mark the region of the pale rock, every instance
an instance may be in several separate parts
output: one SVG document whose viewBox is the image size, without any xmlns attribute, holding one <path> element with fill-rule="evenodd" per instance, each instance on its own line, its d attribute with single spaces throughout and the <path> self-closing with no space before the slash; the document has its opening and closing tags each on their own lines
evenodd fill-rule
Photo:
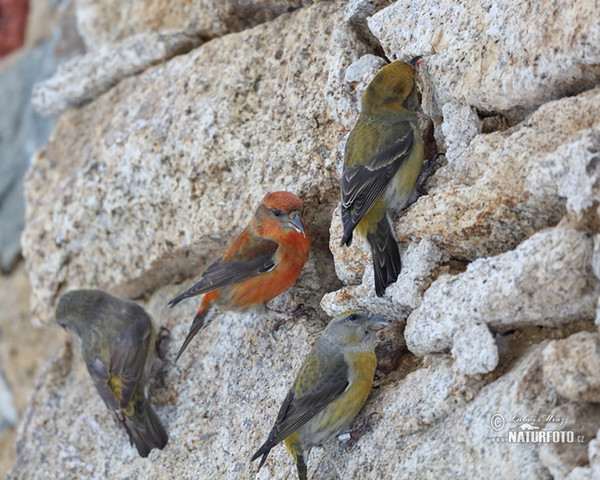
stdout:
<svg viewBox="0 0 600 480">
<path fill-rule="evenodd" d="M 598 431 L 596 437 L 591 440 L 588 444 L 588 457 L 591 470 L 593 474 L 593 478 L 600 478 L 600 431 Z"/>
<path fill-rule="evenodd" d="M 455 365 L 458 371 L 467 375 L 472 375 L 480 373 L 486 373 L 494 370 L 498 364 L 499 358 L 498 348 L 494 339 L 488 328 L 485 324 L 481 324 L 471 323 L 460 329 L 455 333 L 451 350 L 452 356 L 455 360 Z"/>
<path fill-rule="evenodd" d="M 421 304 L 423 295 L 438 272 L 440 265 L 448 259 L 448 255 L 437 247 L 430 239 L 426 238 L 419 242 L 410 244 L 402 256 L 402 269 L 397 281 L 388 287 L 384 297 L 376 297 L 374 290 L 374 276 L 370 253 L 366 249 L 362 257 L 353 257 L 352 251 L 356 243 L 363 244 L 363 240 L 358 237 L 351 248 L 346 247 L 336 248 L 334 257 L 336 273 L 342 280 L 347 279 L 346 272 L 351 272 L 355 265 L 359 265 L 365 272 L 361 284 L 357 286 L 348 286 L 337 291 L 325 294 L 321 302 L 321 306 L 331 317 L 351 308 L 368 308 L 390 318 L 404 321 L 410 312 Z M 332 233 L 329 241 L 339 243 L 339 236 Z M 347 256 L 342 256 L 347 249 Z"/>
<path fill-rule="evenodd" d="M 51 318 L 57 296 L 74 287 L 100 287 L 124 296 L 136 296 L 172 281 L 201 274 L 201 268 L 223 253 L 228 243 L 244 228 L 265 193 L 277 190 L 291 190 L 305 200 L 305 216 L 315 249 L 325 249 L 331 213 L 339 197 L 338 159 L 332 154 L 339 140 L 339 126 L 330 119 L 342 94 L 341 87 L 346 68 L 367 51 L 349 29 L 339 22 L 341 13 L 337 4 L 322 3 L 296 11 L 250 30 L 213 40 L 190 52 L 124 80 L 91 103 L 62 115 L 45 148 L 35 155 L 26 181 L 27 225 L 22 241 L 33 288 L 32 304 L 33 318 L 43 322 Z"/>
<path fill-rule="evenodd" d="M 590 468 L 582 467 L 576 467 L 566 476 L 566 480 L 593 480 L 598 477 L 592 477 L 592 471 Z"/>
<path fill-rule="evenodd" d="M 566 205 L 569 210 L 580 213 L 587 209 L 600 199 L 600 126 L 596 124 L 589 128 L 583 129 L 575 134 L 568 143 L 563 144 L 540 162 L 538 170 L 529 172 L 527 180 L 528 184 L 527 189 L 535 195 L 556 195 L 566 198 Z"/>
<path fill-rule="evenodd" d="M 571 157 L 566 154 L 571 147 L 576 152 L 583 153 L 582 136 L 587 139 L 590 132 L 600 133 L 600 87 L 585 93 L 545 104 L 526 120 L 506 131 L 477 135 L 459 157 L 448 165 L 438 170 L 434 177 L 435 185 L 426 196 L 421 197 L 394 223 L 398 241 L 410 243 L 427 236 L 455 258 L 469 260 L 508 251 L 541 229 L 557 224 L 566 212 L 567 203 L 558 187 L 566 181 L 564 172 L 582 172 L 591 161 L 593 154 Z M 585 193 L 570 189 L 574 204 L 583 204 L 574 197 Z"/>
<path fill-rule="evenodd" d="M 466 105 L 459 105 L 449 102 L 444 104 L 442 108 L 443 120 L 441 127 L 447 149 L 445 155 L 449 162 L 454 161 L 465 149 L 474 137 L 481 133 L 482 127 L 482 123 L 474 109 Z"/>
<path fill-rule="evenodd" d="M 600 339 L 597 333 L 587 332 L 579 332 L 566 339 L 553 341 L 543 350 L 543 362 L 544 380 L 548 386 L 556 389 L 557 393 L 574 402 L 600 402 Z"/>
<path fill-rule="evenodd" d="M 371 16 L 376 12 L 389 5 L 394 0 L 348 0 L 345 8 L 344 15 L 344 20 L 358 24 L 362 26 L 364 21 L 364 27 L 368 28 L 366 24 L 366 19 Z"/>
<path fill-rule="evenodd" d="M 69 108 L 96 98 L 125 78 L 143 71 L 151 66 L 169 59 L 179 54 L 187 52 L 202 43 L 202 38 L 186 32 L 176 31 L 160 33 L 143 33 L 129 37 L 117 43 L 108 45 L 94 52 L 75 57 L 60 65 L 52 77 L 36 85 L 32 95 L 32 103 L 38 112 L 44 115 L 58 115 Z"/>
<path fill-rule="evenodd" d="M 326 469 L 331 462 L 339 466 L 338 478 L 392 479 L 447 478 L 550 479 L 548 471 L 537 459 L 537 444 L 494 442 L 494 437 L 506 437 L 508 427 L 512 427 L 510 420 L 515 414 L 527 412 L 544 414 L 556 401 L 552 394 L 543 387 L 538 359 L 542 348 L 537 344 L 525 352 L 505 374 L 485 386 L 482 380 L 471 387 L 472 400 L 468 402 L 458 394 L 460 387 L 450 380 L 453 370 L 448 360 L 437 362 L 427 369 L 421 369 L 396 382 L 381 387 L 373 393 L 364 410 L 364 416 L 376 411 L 373 430 L 353 446 L 349 457 L 342 451 L 329 447 L 326 457 L 316 467 L 318 472 Z M 507 419 L 507 426 L 497 433 L 490 426 L 491 417 L 499 412 Z M 336 478 L 323 472 L 319 479 Z"/>
<path fill-rule="evenodd" d="M 371 269 L 371 252 L 368 243 L 358 235 L 354 235 L 351 246 L 341 245 L 341 240 L 343 229 L 340 212 L 340 206 L 339 204 L 333 212 L 329 234 L 329 248 L 334 256 L 335 270 L 339 279 L 347 285 L 355 285 L 360 284 L 362 278 L 365 274 L 366 270 Z"/>
<path fill-rule="evenodd" d="M 586 475 L 591 472 L 589 468 L 588 451 L 598 428 L 600 420 L 600 408 L 597 404 L 581 403 L 566 403 L 553 408 L 550 414 L 555 419 L 564 419 L 564 424 L 549 422 L 543 430 L 557 430 L 563 432 L 572 433 L 572 442 L 540 442 L 538 452 L 541 463 L 548 469 L 554 479 L 559 480 L 572 478 L 572 475 Z M 571 473 L 577 468 L 584 470 L 578 473 Z M 546 356 L 542 352 L 542 357 Z"/>
<path fill-rule="evenodd" d="M 78 27 L 89 51 L 96 51 L 109 44 L 133 36 L 144 33 L 158 33 L 169 30 L 184 30 L 193 31 L 195 35 L 208 39 L 220 36 L 230 32 L 242 30 L 273 19 L 278 15 L 310 3 L 305 0 L 262 0 L 249 2 L 242 0 L 196 0 L 192 2 L 184 0 L 104 0 L 100 2 L 92 0 L 76 0 Z"/>
<path fill-rule="evenodd" d="M 408 318 L 405 336 L 409 350 L 419 356 L 434 352 L 443 352 L 453 348 L 457 333 L 459 338 L 477 324 L 487 325 L 492 329 L 501 331 L 531 325 L 554 327 L 581 318 L 593 319 L 600 285 L 591 270 L 590 260 L 592 254 L 593 242 L 588 233 L 558 226 L 537 233 L 513 250 L 495 257 L 479 259 L 469 264 L 465 272 L 454 275 L 441 275 L 426 291 L 422 303 Z M 488 366 L 492 367 L 493 351 L 487 350 Z M 463 337 L 459 347 L 464 348 L 470 339 Z M 492 348 L 492 342 L 488 339 L 482 342 Z M 476 349 L 469 354 L 476 360 Z M 470 367 L 476 369 L 477 361 Z"/>
<path fill-rule="evenodd" d="M 426 55 L 422 67 L 430 83 L 436 85 L 424 111 L 430 116 L 440 116 L 442 106 L 448 102 L 469 105 L 487 113 L 498 112 L 516 118 L 521 118 L 545 102 L 580 92 L 597 84 L 600 79 L 600 33 L 596 19 L 600 17 L 600 4 L 591 0 L 576 2 L 534 2 L 519 0 L 447 2 L 399 0 L 373 15 L 367 23 L 390 58 L 410 58 L 415 55 Z"/>
</svg>

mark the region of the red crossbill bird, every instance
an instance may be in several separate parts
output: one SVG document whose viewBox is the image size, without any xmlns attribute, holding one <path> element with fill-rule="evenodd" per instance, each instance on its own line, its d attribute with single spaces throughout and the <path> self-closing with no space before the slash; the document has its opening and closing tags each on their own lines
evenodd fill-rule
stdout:
<svg viewBox="0 0 600 480">
<path fill-rule="evenodd" d="M 410 202 L 424 159 L 424 145 L 415 109 L 418 105 L 418 96 L 414 80 L 414 66 L 419 62 L 417 58 L 408 63 L 397 61 L 382 68 L 368 86 L 361 100 L 361 113 L 346 142 L 342 180 L 342 191 L 341 216 L 344 230 L 341 244 L 351 245 L 354 228 L 370 244 L 374 269 L 376 295 L 382 297 L 388 285 L 396 281 L 401 269 L 400 255 L 388 214 L 390 209 L 402 209 Z"/>
<path fill-rule="evenodd" d="M 94 384 L 100 396 L 106 405 L 115 412 L 118 418 L 125 426 L 132 444 L 134 443 L 141 457 L 147 457 L 152 448 L 163 449 L 169 438 L 146 396 L 144 389 L 150 364 L 155 353 L 156 332 L 147 313 L 135 302 L 118 298 L 100 290 L 75 290 L 67 293 L 60 299 L 56 311 L 56 319 L 59 324 L 79 336 L 82 343 L 82 355 Z"/>
<path fill-rule="evenodd" d="M 290 192 L 280 191 L 266 195 L 261 202 L 250 223 L 236 239 L 224 255 L 211 265 L 207 269 L 193 286 L 169 302 L 170 307 L 189 297 L 205 294 L 186 338 L 177 356 L 179 358 L 192 339 L 205 324 L 205 317 L 213 302 L 229 309 L 242 310 L 259 305 L 264 305 L 285 291 L 295 282 L 308 258 L 311 244 L 308 232 L 304 224 L 302 200 Z"/>
<path fill-rule="evenodd" d="M 387 326 L 387 321 L 369 311 L 351 310 L 336 317 L 330 322 L 302 365 L 295 381 L 280 409 L 274 425 L 266 441 L 252 457 L 252 461 L 262 456 L 259 469 L 263 466 L 271 449 L 283 440 L 288 451 L 296 463 L 300 480 L 306 480 L 307 476 L 306 460 L 313 446 L 318 446 L 348 428 L 361 409 L 371 390 L 376 364 L 376 357 L 374 352 L 376 332 Z"/>
</svg>

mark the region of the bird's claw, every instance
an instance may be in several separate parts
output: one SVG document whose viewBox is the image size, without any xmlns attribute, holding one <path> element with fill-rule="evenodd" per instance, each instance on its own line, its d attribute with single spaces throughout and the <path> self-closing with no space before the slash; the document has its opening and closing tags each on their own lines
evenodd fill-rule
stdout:
<svg viewBox="0 0 600 480">
<path fill-rule="evenodd" d="M 355 443 L 371 429 L 372 425 L 372 418 L 376 415 L 375 411 L 364 418 L 360 426 L 353 430 L 348 432 L 343 433 L 338 436 L 338 440 L 340 443 L 344 443 L 344 447 L 348 448 L 352 447 Z"/>
<path fill-rule="evenodd" d="M 423 166 L 419 174 L 416 184 L 416 190 L 420 197 L 426 193 L 425 189 L 425 185 L 430 176 L 442 165 L 437 161 L 438 157 L 445 155 L 440 153 L 436 153 L 433 158 L 424 162 Z"/>
<path fill-rule="evenodd" d="M 171 334 L 170 330 L 162 325 L 158 333 L 157 337 L 156 346 L 156 353 L 158 357 L 161 361 L 164 361 L 166 357 L 166 341 L 170 338 Z"/>
<path fill-rule="evenodd" d="M 277 312 L 271 309 L 270 308 L 270 312 L 278 314 L 279 320 L 276 322 L 271 331 L 271 336 L 275 337 L 275 333 L 286 323 L 291 319 L 296 319 L 311 312 L 316 313 L 316 311 L 314 308 L 309 306 L 307 307 L 300 303 L 290 314 L 285 314 L 281 312 Z"/>
<path fill-rule="evenodd" d="M 296 308 L 291 314 L 292 318 L 297 318 L 306 315 L 310 313 L 316 314 L 316 309 L 310 306 L 307 307 L 300 303 L 301 304 L 298 304 Z"/>
</svg>

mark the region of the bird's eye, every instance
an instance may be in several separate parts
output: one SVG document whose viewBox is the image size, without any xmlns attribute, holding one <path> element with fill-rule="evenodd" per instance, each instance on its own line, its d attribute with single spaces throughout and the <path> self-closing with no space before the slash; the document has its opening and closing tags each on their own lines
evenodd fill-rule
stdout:
<svg viewBox="0 0 600 480">
<path fill-rule="evenodd" d="M 279 217 L 280 216 L 282 212 L 280 210 L 276 209 L 272 209 L 272 212 L 275 217 Z"/>
<path fill-rule="evenodd" d="M 346 318 L 350 321 L 355 321 L 357 319 L 357 315 L 353 313 L 354 314 L 351 314 Z"/>
</svg>

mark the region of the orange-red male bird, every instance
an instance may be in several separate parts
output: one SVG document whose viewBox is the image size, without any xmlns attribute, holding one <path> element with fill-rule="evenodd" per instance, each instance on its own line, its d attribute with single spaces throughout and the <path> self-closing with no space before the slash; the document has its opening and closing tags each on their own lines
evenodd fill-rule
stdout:
<svg viewBox="0 0 600 480">
<path fill-rule="evenodd" d="M 179 358 L 192 339 L 204 325 L 206 315 L 212 303 L 236 310 L 243 310 L 253 306 L 264 305 L 288 289 L 298 277 L 308 257 L 311 243 L 303 218 L 303 201 L 291 192 L 280 191 L 271 193 L 263 198 L 250 223 L 221 258 L 208 267 L 196 284 L 169 302 L 170 307 L 189 297 L 205 294 L 188 334 L 177 356 Z"/>
</svg>

